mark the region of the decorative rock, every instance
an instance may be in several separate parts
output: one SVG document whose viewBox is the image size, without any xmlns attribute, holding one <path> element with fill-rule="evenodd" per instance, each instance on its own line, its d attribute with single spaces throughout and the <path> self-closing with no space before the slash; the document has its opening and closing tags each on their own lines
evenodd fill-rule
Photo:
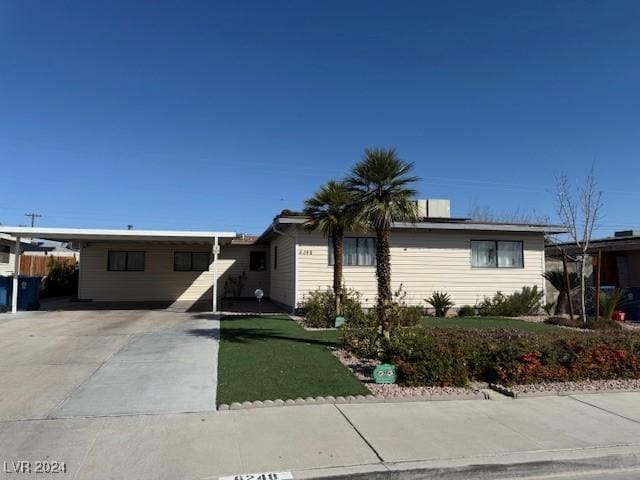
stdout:
<svg viewBox="0 0 640 480">
<path fill-rule="evenodd" d="M 345 397 L 341 396 L 339 396 L 335 398 L 335 403 L 337 404 L 341 404 L 348 403 L 348 401 Z"/>
<path fill-rule="evenodd" d="M 221 411 L 225 411 L 230 409 L 228 408 L 230 408 L 228 404 L 222 404 L 218 406 L 218 410 Z"/>
<path fill-rule="evenodd" d="M 297 398 L 294 402 L 295 405 L 304 405 L 306 404 L 305 400 L 301 398 Z"/>
<path fill-rule="evenodd" d="M 306 397 L 305 400 L 306 404 L 314 404 L 316 403 L 316 399 L 313 397 Z"/>
<path fill-rule="evenodd" d="M 358 395 L 354 398 L 359 402 L 361 402 L 365 400 L 365 396 L 361 395 Z"/>
<path fill-rule="evenodd" d="M 270 400 L 266 400 L 263 402 L 263 406 L 266 407 L 270 407 L 274 406 L 274 401 Z"/>
<path fill-rule="evenodd" d="M 318 404 L 322 404 L 326 403 L 325 397 L 319 396 L 315 398 L 315 403 Z"/>
<path fill-rule="evenodd" d="M 373 403 L 377 400 L 376 399 L 372 394 L 371 396 L 370 394 L 365 396 L 365 401 L 369 403 Z"/>
<path fill-rule="evenodd" d="M 284 401 L 284 405 L 288 405 L 287 406 L 291 405 L 295 405 L 296 402 L 292 399 L 288 399 Z"/>
<path fill-rule="evenodd" d="M 260 408 L 264 406 L 264 403 L 261 401 L 254 401 L 252 405 L 253 408 Z"/>
<path fill-rule="evenodd" d="M 242 408 L 242 406 L 241 404 L 237 402 L 233 402 L 230 406 L 230 410 L 238 410 Z"/>
<path fill-rule="evenodd" d="M 285 405 L 285 401 L 281 399 L 277 399 L 274 401 L 274 405 L 277 406 L 283 406 Z"/>
<path fill-rule="evenodd" d="M 350 403 L 355 403 L 356 401 L 356 397 L 352 396 L 347 396 L 346 399 L 347 402 Z"/>
<path fill-rule="evenodd" d="M 253 403 L 249 401 L 243 401 L 241 405 L 243 409 L 250 408 L 254 407 L 253 406 Z"/>
<path fill-rule="evenodd" d="M 326 396 L 325 399 L 326 403 L 336 403 L 336 398 L 330 395 L 328 396 Z"/>
</svg>

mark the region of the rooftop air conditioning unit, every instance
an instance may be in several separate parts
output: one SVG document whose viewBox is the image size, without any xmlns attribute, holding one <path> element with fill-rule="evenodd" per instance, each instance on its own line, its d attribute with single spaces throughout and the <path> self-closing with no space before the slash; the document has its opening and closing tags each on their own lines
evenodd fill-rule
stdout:
<svg viewBox="0 0 640 480">
<path fill-rule="evenodd" d="M 418 218 L 450 218 L 451 215 L 450 210 L 450 200 L 446 199 L 420 199 L 416 201 L 418 212 Z"/>
</svg>

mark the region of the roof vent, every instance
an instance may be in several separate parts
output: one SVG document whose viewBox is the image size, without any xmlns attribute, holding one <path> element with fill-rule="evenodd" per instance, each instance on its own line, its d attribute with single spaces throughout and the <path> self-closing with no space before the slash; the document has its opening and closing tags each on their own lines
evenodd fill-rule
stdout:
<svg viewBox="0 0 640 480">
<path fill-rule="evenodd" d="M 640 230 L 626 230 L 624 231 L 618 231 L 614 233 L 614 237 L 618 238 L 621 237 L 629 237 L 640 236 Z"/>
<path fill-rule="evenodd" d="M 450 207 L 450 200 L 446 199 L 420 199 L 416 201 L 418 210 L 418 218 L 451 218 Z"/>
</svg>

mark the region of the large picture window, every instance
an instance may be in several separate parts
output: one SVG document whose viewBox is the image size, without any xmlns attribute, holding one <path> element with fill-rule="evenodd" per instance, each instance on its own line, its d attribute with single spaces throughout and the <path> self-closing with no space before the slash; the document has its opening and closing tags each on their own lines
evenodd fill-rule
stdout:
<svg viewBox="0 0 640 480">
<path fill-rule="evenodd" d="M 374 237 L 344 237 L 344 251 L 343 260 L 345 266 L 370 266 L 375 265 L 375 258 L 376 242 Z M 329 251 L 329 265 L 334 265 L 333 244 L 332 240 L 330 238 L 328 247 Z"/>
<path fill-rule="evenodd" d="M 524 268 L 523 257 L 523 243 L 520 241 L 499 241 L 475 240 L 471 242 L 471 265 L 475 268 Z"/>
<path fill-rule="evenodd" d="M 108 265 L 107 267 L 108 271 L 145 271 L 145 252 L 139 251 L 108 251 Z"/>
<path fill-rule="evenodd" d="M 200 272 L 209 270 L 210 258 L 209 252 L 174 252 L 174 271 L 195 271 Z"/>
</svg>

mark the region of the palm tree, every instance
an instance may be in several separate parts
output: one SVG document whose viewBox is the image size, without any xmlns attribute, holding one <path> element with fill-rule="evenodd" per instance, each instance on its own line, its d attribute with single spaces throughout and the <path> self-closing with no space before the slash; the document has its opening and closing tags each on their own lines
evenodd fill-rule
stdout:
<svg viewBox="0 0 640 480">
<path fill-rule="evenodd" d="M 305 201 L 304 214 L 308 219 L 304 226 L 308 230 L 319 231 L 324 235 L 332 239 L 334 263 L 333 288 L 335 303 L 336 315 L 340 315 L 340 305 L 342 298 L 343 256 L 344 248 L 344 232 L 355 229 L 355 222 L 350 212 L 352 201 L 352 196 L 344 183 L 331 180 L 320 188 L 313 196 Z"/>
<path fill-rule="evenodd" d="M 358 220 L 376 233 L 376 271 L 378 296 L 377 303 L 378 318 L 383 336 L 389 337 L 390 321 L 387 312 L 392 299 L 391 284 L 390 249 L 389 241 L 392 224 L 399 221 L 412 222 L 417 221 L 417 207 L 414 198 L 416 191 L 410 186 L 421 179 L 410 174 L 415 164 L 403 161 L 397 155 L 395 149 L 374 148 L 376 149 L 366 149 L 362 160 L 355 165 L 346 181 L 347 186 L 354 196 L 354 203 Z"/>
<path fill-rule="evenodd" d="M 566 284 L 563 270 L 549 270 L 541 275 L 559 292 L 555 310 L 555 314 L 559 314 L 566 313 L 570 299 L 570 292 L 567 292 Z M 569 280 L 569 286 L 571 290 L 577 287 L 580 282 L 578 275 L 574 272 L 568 272 Z"/>
</svg>

